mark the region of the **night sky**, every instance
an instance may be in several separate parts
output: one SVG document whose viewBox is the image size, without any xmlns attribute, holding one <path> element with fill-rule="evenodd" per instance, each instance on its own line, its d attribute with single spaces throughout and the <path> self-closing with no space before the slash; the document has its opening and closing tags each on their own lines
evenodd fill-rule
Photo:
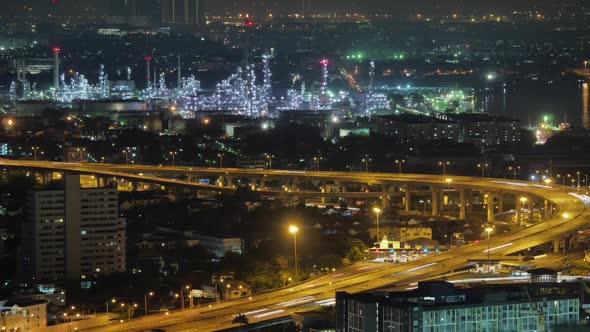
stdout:
<svg viewBox="0 0 590 332">
<path fill-rule="evenodd" d="M 572 5 L 588 5 L 590 0 L 571 0 L 567 1 L 549 0 L 534 1 L 524 0 L 497 0 L 493 1 L 485 0 L 419 0 L 415 1 L 405 0 L 307 0 L 314 12 L 334 12 L 357 11 L 365 13 L 386 13 L 403 16 L 417 12 L 428 14 L 445 14 L 451 12 L 465 13 L 464 14 L 498 12 L 510 10 L 520 10 L 530 8 L 545 9 L 562 5 L 565 1 Z M 101 15 L 109 12 L 110 1 L 124 2 L 126 0 L 3 0 L 1 6 L 7 6 L 12 15 L 24 12 L 40 14 L 51 10 L 64 15 L 94 13 Z M 301 5 L 301 1 L 297 0 L 204 0 L 208 12 L 219 13 L 226 11 L 243 11 L 258 7 L 271 11 L 286 12 L 296 11 Z M 156 2 L 159 0 L 138 0 L 137 1 Z M 58 2 L 53 6 L 52 1 Z"/>
</svg>

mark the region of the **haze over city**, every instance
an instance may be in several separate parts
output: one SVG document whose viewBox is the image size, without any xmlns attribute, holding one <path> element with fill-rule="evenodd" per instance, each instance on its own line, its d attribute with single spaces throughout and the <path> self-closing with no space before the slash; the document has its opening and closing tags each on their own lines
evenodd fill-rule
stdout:
<svg viewBox="0 0 590 332">
<path fill-rule="evenodd" d="M 0 330 L 13 332 L 116 331 L 368 331 L 583 331 L 589 329 L 590 233 L 590 11 L 587 1 L 561 1 L 249 0 L 4 0 L 0 5 L 0 315 Z"/>
</svg>

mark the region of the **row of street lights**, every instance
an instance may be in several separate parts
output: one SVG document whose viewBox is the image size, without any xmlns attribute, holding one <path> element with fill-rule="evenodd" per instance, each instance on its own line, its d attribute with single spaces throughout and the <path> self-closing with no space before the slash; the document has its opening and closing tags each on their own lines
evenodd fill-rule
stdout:
<svg viewBox="0 0 590 332">
<path fill-rule="evenodd" d="M 190 292 L 191 285 L 185 285 L 180 288 L 180 293 L 174 295 L 175 299 L 180 297 L 181 305 L 181 309 L 185 310 L 184 295 L 185 290 Z M 154 296 L 156 294 L 152 291 L 144 294 L 144 316 L 148 316 L 149 312 L 148 311 L 148 299 Z M 120 307 L 123 308 L 126 306 L 128 307 L 128 319 L 131 320 L 131 308 L 137 308 L 140 306 L 136 303 L 132 303 L 120 302 Z M 108 317 L 109 311 L 109 303 L 111 306 L 111 310 L 118 300 L 114 298 L 106 301 L 106 313 Z M 190 306 L 192 308 L 192 300 Z M 76 308 L 72 306 L 72 309 Z M 63 315 L 66 316 L 66 314 Z M 107 320 L 110 321 L 110 319 Z"/>
</svg>

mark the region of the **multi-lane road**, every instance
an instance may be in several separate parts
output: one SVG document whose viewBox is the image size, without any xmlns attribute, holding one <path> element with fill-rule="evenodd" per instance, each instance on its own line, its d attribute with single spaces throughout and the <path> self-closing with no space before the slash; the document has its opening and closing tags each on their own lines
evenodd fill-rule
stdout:
<svg viewBox="0 0 590 332">
<path fill-rule="evenodd" d="M 509 255 L 534 246 L 560 239 L 564 234 L 575 232 L 588 226 L 590 218 L 590 198 L 573 191 L 569 192 L 567 188 L 546 186 L 534 183 L 487 178 L 453 177 L 452 185 L 456 188 L 468 188 L 485 191 L 509 193 L 551 201 L 554 208 L 553 214 L 542 222 L 530 227 L 512 233 L 495 236 L 488 241 L 483 241 L 446 252 L 434 254 L 413 262 L 402 264 L 356 265 L 334 272 L 328 283 L 327 276 L 312 280 L 293 287 L 257 295 L 251 298 L 217 304 L 210 307 L 197 308 L 168 314 L 159 314 L 94 329 L 91 331 L 142 331 L 165 326 L 168 331 L 213 331 L 232 327 L 231 320 L 236 313 L 245 313 L 252 322 L 275 318 L 299 311 L 309 310 L 333 301 L 335 291 L 359 292 L 393 285 L 410 283 L 454 270 L 464 268 L 471 257 L 480 257 L 490 252 L 495 255 Z M 80 164 L 0 160 L 0 166 L 25 168 L 46 171 L 57 171 L 90 174 L 130 179 L 136 181 L 180 185 L 205 189 L 202 185 L 156 176 L 177 174 L 210 175 L 232 175 L 238 177 L 274 177 L 367 183 L 402 184 L 448 186 L 447 177 L 431 175 L 330 172 L 312 172 L 269 170 L 209 169 L 198 168 L 125 165 Z M 278 194 L 278 191 L 264 190 L 265 194 Z"/>
</svg>

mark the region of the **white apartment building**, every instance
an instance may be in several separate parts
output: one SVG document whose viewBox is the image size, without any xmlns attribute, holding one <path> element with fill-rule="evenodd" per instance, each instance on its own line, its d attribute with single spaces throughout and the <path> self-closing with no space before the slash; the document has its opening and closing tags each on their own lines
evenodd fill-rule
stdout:
<svg viewBox="0 0 590 332">
<path fill-rule="evenodd" d="M 35 331 L 41 330 L 47 326 L 47 301 L 42 300 L 22 301 L 13 302 L 15 301 L 0 300 L 0 330 L 8 332 Z"/>
<path fill-rule="evenodd" d="M 68 175 L 65 179 L 65 190 L 36 191 L 29 193 L 25 212 L 26 220 L 23 226 L 23 245 L 21 249 L 22 276 L 39 280 L 52 280 L 65 278 L 75 280 L 94 275 L 102 275 L 126 271 L 126 236 L 124 219 L 119 217 L 117 193 L 116 188 L 102 188 L 80 189 L 80 175 Z"/>
</svg>

